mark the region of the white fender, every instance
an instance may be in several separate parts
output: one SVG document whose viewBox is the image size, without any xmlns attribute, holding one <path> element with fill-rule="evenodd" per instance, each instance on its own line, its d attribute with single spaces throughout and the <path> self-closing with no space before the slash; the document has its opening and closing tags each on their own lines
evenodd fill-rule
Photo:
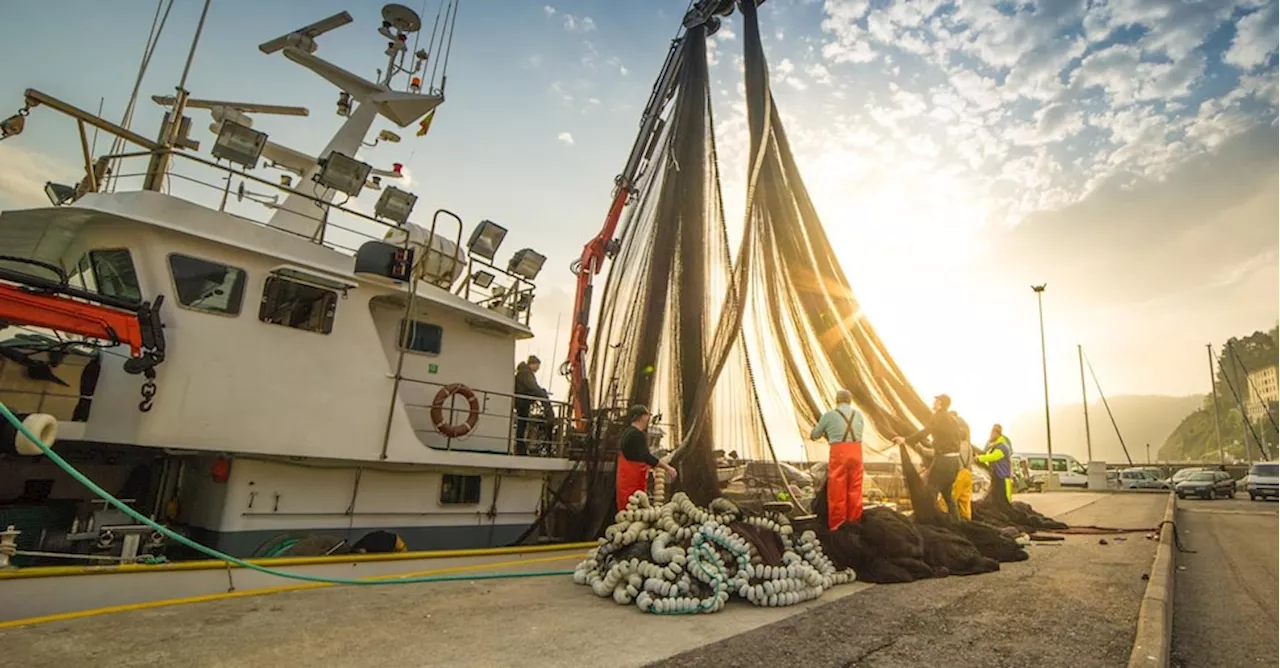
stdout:
<svg viewBox="0 0 1280 668">
<path fill-rule="evenodd" d="M 56 441 L 58 425 L 57 419 L 52 415 L 41 413 L 34 413 L 27 416 L 23 421 L 23 425 L 34 434 L 47 446 L 52 449 Z M 20 431 L 15 430 L 16 434 L 14 444 L 18 454 L 29 456 L 43 455 L 43 451 L 39 446 Z"/>
</svg>

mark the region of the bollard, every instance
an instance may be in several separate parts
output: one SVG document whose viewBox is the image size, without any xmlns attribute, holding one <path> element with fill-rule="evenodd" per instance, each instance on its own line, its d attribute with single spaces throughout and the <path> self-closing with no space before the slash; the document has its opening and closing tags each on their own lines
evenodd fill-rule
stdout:
<svg viewBox="0 0 1280 668">
<path fill-rule="evenodd" d="M 9 525 L 6 531 L 0 532 L 0 568 L 13 568 L 9 560 L 16 554 L 17 546 L 17 538 L 21 532 L 12 525 Z"/>
</svg>

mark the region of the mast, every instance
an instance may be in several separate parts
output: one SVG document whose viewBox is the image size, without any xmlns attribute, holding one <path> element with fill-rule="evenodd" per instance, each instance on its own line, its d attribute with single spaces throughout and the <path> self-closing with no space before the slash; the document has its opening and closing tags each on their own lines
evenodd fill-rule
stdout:
<svg viewBox="0 0 1280 668">
<path fill-rule="evenodd" d="M 1225 454 L 1223 446 L 1217 393 L 1216 392 L 1216 376 L 1212 351 L 1212 344 L 1206 344 L 1209 366 L 1211 386 L 1211 400 L 1213 405 L 1214 423 L 1217 445 L 1221 464 L 1225 465 Z"/>
<path fill-rule="evenodd" d="M 1092 462 L 1092 446 L 1088 407 L 1088 403 L 1087 388 L 1085 380 L 1085 375 L 1083 351 L 1082 345 L 1077 344 L 1078 352 L 1080 375 L 1082 394 L 1082 402 L 1087 449 L 1087 461 Z"/>
</svg>

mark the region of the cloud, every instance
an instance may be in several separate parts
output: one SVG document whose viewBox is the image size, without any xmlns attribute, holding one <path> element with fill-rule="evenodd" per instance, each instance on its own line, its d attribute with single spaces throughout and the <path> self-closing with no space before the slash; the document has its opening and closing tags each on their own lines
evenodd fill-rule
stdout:
<svg viewBox="0 0 1280 668">
<path fill-rule="evenodd" d="M 562 132 L 557 135 L 557 140 L 570 146 L 574 144 L 574 139 L 572 135 L 568 132 Z"/>
<path fill-rule="evenodd" d="M 590 32 L 596 30 L 596 25 L 593 19 L 588 16 L 578 17 L 571 14 L 564 14 L 564 28 L 571 32 Z"/>
<path fill-rule="evenodd" d="M 48 200 L 44 192 L 45 183 L 51 181 L 74 185 L 80 175 L 75 168 L 40 153 L 21 148 L 10 142 L 0 143 L 0 210 L 11 208 L 48 205 Z"/>
<path fill-rule="evenodd" d="M 544 13 L 548 16 L 552 16 L 557 12 L 556 8 L 550 5 L 544 5 L 543 9 Z"/>
<path fill-rule="evenodd" d="M 1247 71 L 1265 63 L 1269 55 L 1277 50 L 1280 39 L 1278 24 L 1277 5 L 1273 3 L 1242 18 L 1236 23 L 1236 33 L 1229 48 L 1224 55 L 1224 61 L 1241 69 Z"/>
</svg>

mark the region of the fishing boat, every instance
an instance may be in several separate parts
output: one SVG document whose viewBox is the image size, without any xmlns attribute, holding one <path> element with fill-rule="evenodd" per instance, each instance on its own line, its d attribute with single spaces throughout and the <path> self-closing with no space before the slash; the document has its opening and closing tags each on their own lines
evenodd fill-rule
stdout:
<svg viewBox="0 0 1280 668">
<path fill-rule="evenodd" d="M 444 95 L 456 1 L 445 1 L 426 49 L 415 49 L 424 21 L 410 8 L 389 3 L 375 24 L 388 61 L 376 80 L 366 79 L 319 56 L 325 34 L 355 21 L 344 11 L 260 44 L 263 57 L 286 58 L 338 89 L 338 113 L 347 119 L 318 154 L 279 144 L 251 125 L 254 114 L 308 115 L 307 108 L 194 98 L 181 81 L 174 95 L 153 99 L 168 109 L 157 141 L 35 90 L 27 90 L 21 112 L 3 122 L 5 136 L 17 135 L 28 122 L 54 123 L 53 110 L 73 118 L 83 140 L 88 126 L 118 137 L 118 151 L 95 157 L 84 143 L 84 172 L 77 186 L 48 184 L 51 206 L 0 213 L 0 389 L 0 399 L 80 471 L 133 508 L 215 549 L 239 557 L 346 553 L 372 533 L 392 534 L 407 551 L 509 546 L 536 521 L 547 490 L 573 468 L 565 452 L 564 405 L 538 400 L 519 440 L 512 380 L 516 342 L 533 336 L 528 322 L 544 257 L 534 249 L 503 249 L 506 228 L 492 221 L 465 221 L 444 208 L 429 210 L 410 190 L 398 188 L 401 164 L 376 168 L 356 155 L 369 145 L 380 162 L 401 138 L 387 129 L 369 138 L 376 118 L 425 132 Z M 0 526 L 20 550 L 13 563 L 132 562 L 169 549 L 167 538 L 104 503 L 7 427 L 7 455 L 0 481 Z M 203 109 L 211 116 L 214 137 L 204 155 L 190 128 Z M 231 200 L 239 211 L 257 205 L 258 219 L 227 211 Z"/>
</svg>

